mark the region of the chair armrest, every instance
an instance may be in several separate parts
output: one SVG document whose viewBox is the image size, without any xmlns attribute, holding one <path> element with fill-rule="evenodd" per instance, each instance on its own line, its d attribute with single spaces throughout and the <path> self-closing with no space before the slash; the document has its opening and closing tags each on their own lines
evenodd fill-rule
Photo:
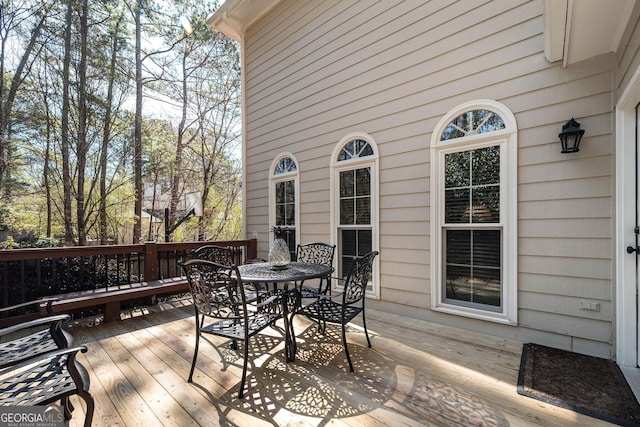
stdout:
<svg viewBox="0 0 640 427">
<path fill-rule="evenodd" d="M 53 360 L 64 355 L 69 355 L 73 356 L 68 359 L 69 360 L 79 352 L 86 353 L 87 349 L 86 345 L 81 345 L 77 346 L 55 350 L 38 355 L 32 358 L 26 359 L 19 363 L 12 365 L 0 370 L 0 378 L 6 375 L 32 365 L 40 363 L 47 360 Z"/>
<path fill-rule="evenodd" d="M 53 314 L 52 306 L 53 302 L 57 301 L 61 298 L 55 297 L 49 297 L 30 301 L 10 306 L 0 308 L 0 313 L 9 312 L 21 308 L 30 306 L 35 305 L 39 308 L 40 304 L 47 303 L 46 308 L 48 314 Z"/>
<path fill-rule="evenodd" d="M 51 325 L 57 322 L 62 323 L 62 322 L 70 319 L 70 315 L 66 314 L 60 314 L 41 318 L 26 322 L 21 323 L 4 328 L 0 330 L 0 337 L 23 330 L 40 326 L 45 325 Z"/>
<path fill-rule="evenodd" d="M 261 308 L 268 305 L 272 305 L 274 301 L 277 301 L 280 297 L 277 295 L 273 295 L 271 296 L 265 300 L 258 303 L 256 305 L 257 308 Z"/>
</svg>

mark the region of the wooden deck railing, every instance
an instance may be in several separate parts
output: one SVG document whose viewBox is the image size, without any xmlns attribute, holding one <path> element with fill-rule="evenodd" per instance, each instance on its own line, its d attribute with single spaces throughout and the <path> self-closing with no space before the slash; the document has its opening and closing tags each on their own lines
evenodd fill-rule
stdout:
<svg viewBox="0 0 640 427">
<path fill-rule="evenodd" d="M 243 259 L 237 262 L 257 258 L 257 240 L 244 240 L 177 243 L 149 243 L 134 245 L 97 246 L 8 250 L 0 251 L 0 306 L 4 307 L 47 296 L 140 282 L 180 276 L 176 262 L 181 259 L 189 259 L 191 250 L 206 244 L 237 247 L 242 249 Z"/>
</svg>

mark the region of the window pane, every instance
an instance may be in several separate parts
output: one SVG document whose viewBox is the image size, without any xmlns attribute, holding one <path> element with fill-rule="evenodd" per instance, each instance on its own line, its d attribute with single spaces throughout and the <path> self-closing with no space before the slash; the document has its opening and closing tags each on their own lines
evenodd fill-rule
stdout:
<svg viewBox="0 0 640 427">
<path fill-rule="evenodd" d="M 355 172 L 356 176 L 356 196 L 370 195 L 370 187 L 371 189 L 370 180 L 370 172 L 369 168 L 365 168 L 361 169 L 357 169 Z"/>
<path fill-rule="evenodd" d="M 447 299 L 471 302 L 471 293 L 467 291 L 467 288 L 465 278 L 469 278 L 471 276 L 470 267 L 452 265 L 447 267 L 447 273 L 445 294 Z"/>
<path fill-rule="evenodd" d="M 358 230 L 358 256 L 362 256 L 368 254 L 373 250 L 372 245 L 372 230 Z"/>
<path fill-rule="evenodd" d="M 276 203 L 284 203 L 285 199 L 285 183 L 283 182 L 278 182 L 275 184 L 276 198 Z"/>
<path fill-rule="evenodd" d="M 352 171 L 340 172 L 340 197 L 352 197 L 354 194 L 354 177 L 355 171 L 351 170 Z"/>
<path fill-rule="evenodd" d="M 295 203 L 289 203 L 285 205 L 286 207 L 286 221 L 287 221 L 286 225 L 291 225 L 289 226 L 295 225 Z"/>
<path fill-rule="evenodd" d="M 470 151 L 466 151 L 462 152 L 445 154 L 445 188 L 467 187 L 470 183 L 470 162 L 471 156 Z"/>
<path fill-rule="evenodd" d="M 469 206 L 470 204 L 469 189 L 454 189 L 445 191 L 445 223 L 465 223 L 469 222 Z"/>
<path fill-rule="evenodd" d="M 352 257 L 356 255 L 357 245 L 356 239 L 357 235 L 356 230 L 342 230 L 342 251 L 343 255 L 350 256 Z"/>
<path fill-rule="evenodd" d="M 295 201 L 295 187 L 294 182 L 295 181 L 291 180 L 285 182 L 285 201 L 291 202 Z"/>
<path fill-rule="evenodd" d="M 275 209 L 276 211 L 276 225 L 281 226 L 282 226 L 286 225 L 285 220 L 286 216 L 285 209 L 285 205 L 276 205 Z"/>
<path fill-rule="evenodd" d="M 338 161 L 342 161 L 349 160 L 355 158 L 369 156 L 373 155 L 373 149 L 367 141 L 359 139 L 355 139 L 345 144 L 345 145 L 338 155 Z"/>
<path fill-rule="evenodd" d="M 473 261 L 474 265 L 488 267 L 499 268 L 501 264 L 501 251 L 500 232 L 496 230 L 475 230 L 473 233 Z"/>
<path fill-rule="evenodd" d="M 355 224 L 354 199 L 340 199 L 340 224 L 347 225 L 351 224 Z"/>
<path fill-rule="evenodd" d="M 357 140 L 357 146 L 359 157 L 371 156 L 373 153 L 372 147 L 369 144 L 369 143 L 363 140 Z"/>
<path fill-rule="evenodd" d="M 370 198 L 360 198 L 356 199 L 356 224 L 370 224 Z"/>
<path fill-rule="evenodd" d="M 443 132 L 440 139 L 442 141 L 468 136 L 483 133 L 491 132 L 505 128 L 505 124 L 503 120 L 500 116 L 489 110 L 483 109 L 479 109 L 466 112 L 453 119 Z"/>
<path fill-rule="evenodd" d="M 493 146 L 472 151 L 472 180 L 474 185 L 499 184 L 500 176 L 500 154 L 499 147 Z"/>
<path fill-rule="evenodd" d="M 501 230 L 449 230 L 445 229 L 446 258 L 445 265 L 445 288 L 444 293 L 447 299 L 451 300 L 496 307 L 501 307 L 502 282 L 501 277 L 502 268 L 501 263 Z"/>
<path fill-rule="evenodd" d="M 341 252 L 339 277 L 343 277 L 347 275 L 352 262 L 355 257 L 365 255 L 372 251 L 372 231 L 368 229 L 366 230 L 341 230 Z"/>
<path fill-rule="evenodd" d="M 471 265 L 471 232 L 468 230 L 447 230 L 446 253 L 446 261 L 447 265 Z"/>
<path fill-rule="evenodd" d="M 284 157 L 286 158 L 281 159 L 276 166 L 274 173 L 274 175 L 277 175 L 289 172 L 293 172 L 297 170 L 297 169 L 296 165 L 292 158 L 288 157 Z"/>
<path fill-rule="evenodd" d="M 290 253 L 291 260 L 295 260 L 297 245 L 295 228 L 289 227 L 289 232 L 285 234 L 284 238 L 287 243 L 288 248 Z"/>
<path fill-rule="evenodd" d="M 471 222 L 476 223 L 496 223 L 500 221 L 500 205 L 499 194 L 500 190 L 499 186 L 491 186 L 489 187 L 481 187 L 474 189 L 473 193 L 472 214 Z"/>
<path fill-rule="evenodd" d="M 445 223 L 496 223 L 500 221 L 500 153 L 498 145 L 479 149 L 445 154 Z"/>
</svg>

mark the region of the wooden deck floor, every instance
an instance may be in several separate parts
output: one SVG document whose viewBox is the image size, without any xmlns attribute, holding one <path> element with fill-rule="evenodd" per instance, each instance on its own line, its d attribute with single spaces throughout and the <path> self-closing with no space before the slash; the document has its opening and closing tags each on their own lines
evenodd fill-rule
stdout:
<svg viewBox="0 0 640 427">
<path fill-rule="evenodd" d="M 268 336 L 259 336 L 251 343 L 255 361 L 249 365 L 248 390 L 241 401 L 237 396 L 242 360 L 226 341 L 213 338 L 211 343 L 202 342 L 193 384 L 186 383 L 194 342 L 192 306 L 185 302 L 174 302 L 122 321 L 99 325 L 71 325 L 70 329 L 78 342 L 88 345 L 88 352 L 78 357 L 91 374 L 91 392 L 97 401 L 93 426 L 216 426 L 426 426 L 602 426 L 608 423 L 518 395 L 516 385 L 522 344 L 371 310 L 367 317 L 373 348 L 367 349 L 364 334 L 355 324 L 348 335 L 356 373 L 347 372 L 337 327 L 330 329 L 326 337 L 318 336 L 313 326 L 301 317 L 295 320 L 299 344 L 297 361 L 287 364 L 283 358 L 283 330 L 272 328 Z M 81 399 L 74 398 L 75 411 L 70 426 L 80 426 L 85 421 Z"/>
</svg>

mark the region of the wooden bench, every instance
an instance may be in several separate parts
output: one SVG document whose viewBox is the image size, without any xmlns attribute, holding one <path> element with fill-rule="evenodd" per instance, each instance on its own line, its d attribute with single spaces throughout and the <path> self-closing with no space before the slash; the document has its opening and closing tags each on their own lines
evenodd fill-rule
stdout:
<svg viewBox="0 0 640 427">
<path fill-rule="evenodd" d="M 149 304 L 155 303 L 155 298 L 159 296 L 177 294 L 188 291 L 188 283 L 186 278 L 182 277 L 164 279 L 103 288 L 56 295 L 52 306 L 53 312 L 58 313 L 73 312 L 89 308 L 102 307 L 105 322 L 120 320 L 121 303 L 147 297 Z M 46 305 L 42 304 L 39 309 L 42 314 L 46 313 Z"/>
</svg>

